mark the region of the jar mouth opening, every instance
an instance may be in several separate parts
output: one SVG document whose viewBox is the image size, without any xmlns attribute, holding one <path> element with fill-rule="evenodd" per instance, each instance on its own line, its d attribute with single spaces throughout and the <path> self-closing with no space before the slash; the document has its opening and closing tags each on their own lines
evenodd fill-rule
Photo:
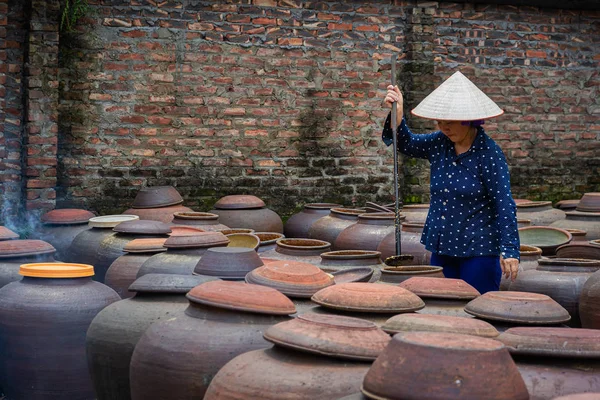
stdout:
<svg viewBox="0 0 600 400">
<path fill-rule="evenodd" d="M 304 208 L 311 209 L 328 210 L 336 207 L 340 207 L 342 205 L 335 203 L 309 203 L 304 205 Z"/>
<path fill-rule="evenodd" d="M 219 218 L 218 214 L 203 212 L 177 212 L 173 214 L 175 218 L 183 219 L 196 220 L 215 220 Z"/>
<path fill-rule="evenodd" d="M 551 206 L 553 202 L 547 201 L 527 201 L 529 202 L 524 202 L 516 204 L 517 208 L 531 208 L 545 206 Z"/>
<path fill-rule="evenodd" d="M 358 217 L 359 215 L 364 214 L 366 210 L 362 209 L 341 208 L 333 208 L 332 207 L 331 212 L 335 214 L 340 214 L 345 215 L 354 216 Z"/>
<path fill-rule="evenodd" d="M 520 245 L 520 254 L 523 255 L 540 255 L 540 257 L 542 253 L 542 249 L 538 247 L 534 246 L 526 245 Z"/>
<path fill-rule="evenodd" d="M 375 258 L 380 258 L 382 253 L 378 251 L 356 250 L 339 250 L 335 251 L 325 252 L 320 255 L 322 259 L 352 259 Z"/>
<path fill-rule="evenodd" d="M 253 234 L 260 238 L 260 245 L 262 246 L 276 243 L 278 241 L 277 240 L 285 238 L 284 234 L 272 232 L 256 232 Z"/>
<path fill-rule="evenodd" d="M 225 229 L 218 231 L 225 235 L 233 234 L 246 233 L 254 233 L 254 230 L 252 229 L 240 228 L 232 228 L 228 229 Z"/>
<path fill-rule="evenodd" d="M 358 216 L 359 220 L 394 220 L 395 218 L 395 214 L 393 213 L 380 212 L 377 212 L 373 213 L 365 213 L 361 214 Z M 401 220 L 405 219 L 405 216 L 401 215 L 400 218 Z"/>
<path fill-rule="evenodd" d="M 325 241 L 314 239 L 292 238 L 286 238 L 277 240 L 277 245 L 284 248 L 295 249 L 325 249 L 330 248 L 331 244 Z"/>
<path fill-rule="evenodd" d="M 409 275 L 417 273 L 429 273 L 440 272 L 444 269 L 442 267 L 434 266 L 417 265 L 413 266 L 387 266 L 382 268 L 382 273 L 396 274 L 403 275 Z"/>
</svg>

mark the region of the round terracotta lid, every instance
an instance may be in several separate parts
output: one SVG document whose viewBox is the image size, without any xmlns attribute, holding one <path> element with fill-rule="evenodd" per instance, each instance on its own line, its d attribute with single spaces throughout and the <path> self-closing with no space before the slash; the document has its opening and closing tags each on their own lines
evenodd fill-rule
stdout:
<svg viewBox="0 0 600 400">
<path fill-rule="evenodd" d="M 266 264 L 250 272 L 246 276 L 246 282 L 271 287 L 291 297 L 309 298 L 318 291 L 329 286 L 334 285 L 334 279 L 329 275 L 316 266 L 308 263 L 293 261 L 275 261 Z"/>
<path fill-rule="evenodd" d="M 95 217 L 89 219 L 88 225 L 92 228 L 113 228 L 122 223 L 135 220 L 139 220 L 139 216 L 133 215 L 122 214 L 120 215 L 111 215 Z"/>
<path fill-rule="evenodd" d="M 511 353 L 538 356 L 548 356 L 592 358 L 596 358 L 600 357 L 600 330 L 590 329 L 557 328 L 541 327 L 518 327 L 509 329 L 499 335 L 498 340 L 502 341 L 508 348 Z"/>
<path fill-rule="evenodd" d="M 204 283 L 192 289 L 187 295 L 190 302 L 232 310 L 274 315 L 289 315 L 295 313 L 296 309 L 292 301 L 283 294 L 274 289 L 263 286 L 231 281 L 214 281 Z"/>
<path fill-rule="evenodd" d="M 464 281 L 460 279 L 427 277 L 412 277 L 399 284 L 399 286 L 408 290 L 421 297 L 434 298 L 469 300 L 473 299 L 481 295 L 475 288 Z"/>
<path fill-rule="evenodd" d="M 344 311 L 361 312 L 386 313 L 394 313 L 412 312 L 424 308 L 425 304 L 418 296 L 403 288 L 389 285 L 358 282 L 335 285 L 321 290 L 313 295 L 311 299 L 314 302 L 325 307 Z"/>
<path fill-rule="evenodd" d="M 127 243 L 124 247 L 124 251 L 130 253 L 153 253 L 162 252 L 167 250 L 164 246 L 166 239 L 164 238 L 145 238 L 141 239 L 135 239 Z"/>
<path fill-rule="evenodd" d="M 453 316 L 407 313 L 394 316 L 388 320 L 382 325 L 382 329 L 386 332 L 392 334 L 401 332 L 418 331 L 457 333 L 475 336 L 494 338 L 498 336 L 499 332 L 490 324 L 484 321 L 470 318 L 457 317 Z"/>
<path fill-rule="evenodd" d="M 558 201 L 555 205 L 555 207 L 564 210 L 569 210 L 576 209 L 577 205 L 578 205 L 580 200 L 571 199 L 569 200 L 564 200 Z"/>
<path fill-rule="evenodd" d="M 93 213 L 89 211 L 81 209 L 57 209 L 49 211 L 41 216 L 41 220 L 44 224 L 63 225 L 76 224 L 80 224 L 87 223 L 89 219 L 95 217 Z"/>
<path fill-rule="evenodd" d="M 576 210 L 582 212 L 590 212 L 595 213 L 600 212 L 600 192 L 592 192 L 590 193 L 585 193 L 577 205 Z"/>
<path fill-rule="evenodd" d="M 183 203 L 183 199 L 176 189 L 172 186 L 157 186 L 153 187 L 147 187 L 140 189 L 135 198 L 132 205 L 132 208 L 156 208 L 177 205 Z"/>
<path fill-rule="evenodd" d="M 202 232 L 192 236 L 171 236 L 164 242 L 164 247 L 171 248 L 188 248 L 211 247 L 227 245 L 230 241 L 226 236 L 219 232 Z"/>
<path fill-rule="evenodd" d="M 50 244 L 41 240 L 23 239 L 25 240 L 14 240 L 0 241 L 0 258 L 6 258 L 21 257 L 55 253 L 56 249 Z"/>
<path fill-rule="evenodd" d="M 545 206 L 551 206 L 553 202 L 549 201 L 526 201 L 522 202 L 517 202 L 516 205 L 517 209 L 521 209 L 526 210 L 530 208 L 540 207 Z"/>
<path fill-rule="evenodd" d="M 145 293 L 160 293 L 185 294 L 195 287 L 203 283 L 220 280 L 219 278 L 199 275 L 186 275 L 164 274 L 146 274 L 134 281 L 129 287 L 129 291 Z"/>
<path fill-rule="evenodd" d="M 252 209 L 265 207 L 264 201 L 259 198 L 255 196 L 249 195 L 231 195 L 223 197 L 216 202 L 214 206 L 217 209 Z"/>
<path fill-rule="evenodd" d="M 536 324 L 557 324 L 569 321 L 571 318 L 568 312 L 559 304 L 547 295 L 526 292 L 506 291 L 494 291 L 488 292 L 478 297 L 467 304 L 464 309 L 467 313 L 483 319 L 497 321 L 513 323 Z"/>
<path fill-rule="evenodd" d="M 193 236 L 207 231 L 200 228 L 189 226 L 182 226 L 174 225 L 176 226 L 171 226 L 171 232 L 167 235 L 172 236 Z"/>
<path fill-rule="evenodd" d="M 342 205 L 341 204 L 333 203 L 309 203 L 304 205 L 304 208 L 308 209 L 325 210 L 332 209 L 330 208 L 342 207 Z"/>
<path fill-rule="evenodd" d="M 355 217 L 356 217 L 357 219 L 360 214 L 364 214 L 366 210 L 364 209 L 343 208 L 332 208 L 331 211 L 333 214 L 337 214 Z"/>
<path fill-rule="evenodd" d="M 335 283 L 337 284 L 353 282 L 368 282 L 372 277 L 375 271 L 373 268 L 366 266 L 368 267 L 358 267 L 345 269 L 333 272 L 331 274 L 334 278 Z"/>
<path fill-rule="evenodd" d="M 0 226 L 0 241 L 7 240 L 18 239 L 20 236 L 11 230 L 3 226 Z"/>
<path fill-rule="evenodd" d="M 375 360 L 387 345 L 391 338 L 373 323 L 362 319 L 343 316 L 308 313 L 300 315 L 294 319 L 271 326 L 264 334 L 265 339 L 279 346 L 321 355 L 359 360 Z"/>
<path fill-rule="evenodd" d="M 133 234 L 154 235 L 165 235 L 171 232 L 170 226 L 162 222 L 151 220 L 133 220 L 120 223 L 120 224 L 113 228 L 113 231 L 121 233 Z"/>
<path fill-rule="evenodd" d="M 71 263 L 32 263 L 28 264 L 22 264 L 19 270 L 19 274 L 26 277 L 49 278 L 75 278 L 90 277 L 94 275 L 94 270 L 92 265 Z"/>
<path fill-rule="evenodd" d="M 208 221 L 217 220 L 219 217 L 219 215 L 211 213 L 203 212 L 174 212 L 174 218 L 185 220 L 190 220 L 194 221 L 195 220 Z"/>
<path fill-rule="evenodd" d="M 370 213 L 360 214 L 358 217 L 359 220 L 368 220 L 387 221 L 394 220 L 395 218 L 395 214 L 390 212 L 372 212 L 374 213 Z M 402 215 L 400 216 L 401 220 L 405 219 L 405 216 Z"/>
</svg>

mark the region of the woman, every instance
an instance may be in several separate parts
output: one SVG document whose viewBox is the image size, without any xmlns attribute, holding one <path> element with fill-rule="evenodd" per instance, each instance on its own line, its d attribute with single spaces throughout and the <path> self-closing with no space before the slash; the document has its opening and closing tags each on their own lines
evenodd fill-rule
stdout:
<svg viewBox="0 0 600 400">
<path fill-rule="evenodd" d="M 516 207 L 511 195 L 509 171 L 504 155 L 498 145 L 486 134 L 481 126 L 485 119 L 500 115 L 504 112 L 460 72 L 456 72 L 412 110 L 412 114 L 425 118 L 436 120 L 440 130 L 434 133 L 414 135 L 409 129 L 403 116 L 403 95 L 397 86 L 388 86 L 384 102 L 388 108 L 397 101 L 398 141 L 398 150 L 406 155 L 430 160 L 430 180 L 431 202 L 421 241 L 432 254 L 431 263 L 442 267 L 445 277 L 463 279 L 482 293 L 498 290 L 502 273 L 514 281 L 518 273 L 519 255 L 519 241 L 516 217 Z M 392 143 L 392 131 L 388 115 L 382 137 L 387 146 Z"/>
</svg>

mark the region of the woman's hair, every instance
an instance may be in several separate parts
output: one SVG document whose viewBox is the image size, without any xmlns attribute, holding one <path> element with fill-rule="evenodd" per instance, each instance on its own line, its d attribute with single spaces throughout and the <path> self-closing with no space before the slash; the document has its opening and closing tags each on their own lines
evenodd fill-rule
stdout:
<svg viewBox="0 0 600 400">
<path fill-rule="evenodd" d="M 466 126 L 479 127 L 485 124 L 485 120 L 476 120 L 472 121 L 462 121 L 461 124 L 462 125 Z"/>
</svg>

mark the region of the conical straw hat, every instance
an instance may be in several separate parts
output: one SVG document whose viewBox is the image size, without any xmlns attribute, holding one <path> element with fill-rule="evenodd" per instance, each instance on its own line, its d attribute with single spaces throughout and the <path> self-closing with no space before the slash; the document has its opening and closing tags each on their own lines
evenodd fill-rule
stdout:
<svg viewBox="0 0 600 400">
<path fill-rule="evenodd" d="M 452 121 L 473 121 L 486 119 L 502 115 L 504 111 L 465 76 L 461 72 L 457 71 L 430 94 L 415 108 L 410 112 L 414 115 L 428 119 Z"/>
</svg>

